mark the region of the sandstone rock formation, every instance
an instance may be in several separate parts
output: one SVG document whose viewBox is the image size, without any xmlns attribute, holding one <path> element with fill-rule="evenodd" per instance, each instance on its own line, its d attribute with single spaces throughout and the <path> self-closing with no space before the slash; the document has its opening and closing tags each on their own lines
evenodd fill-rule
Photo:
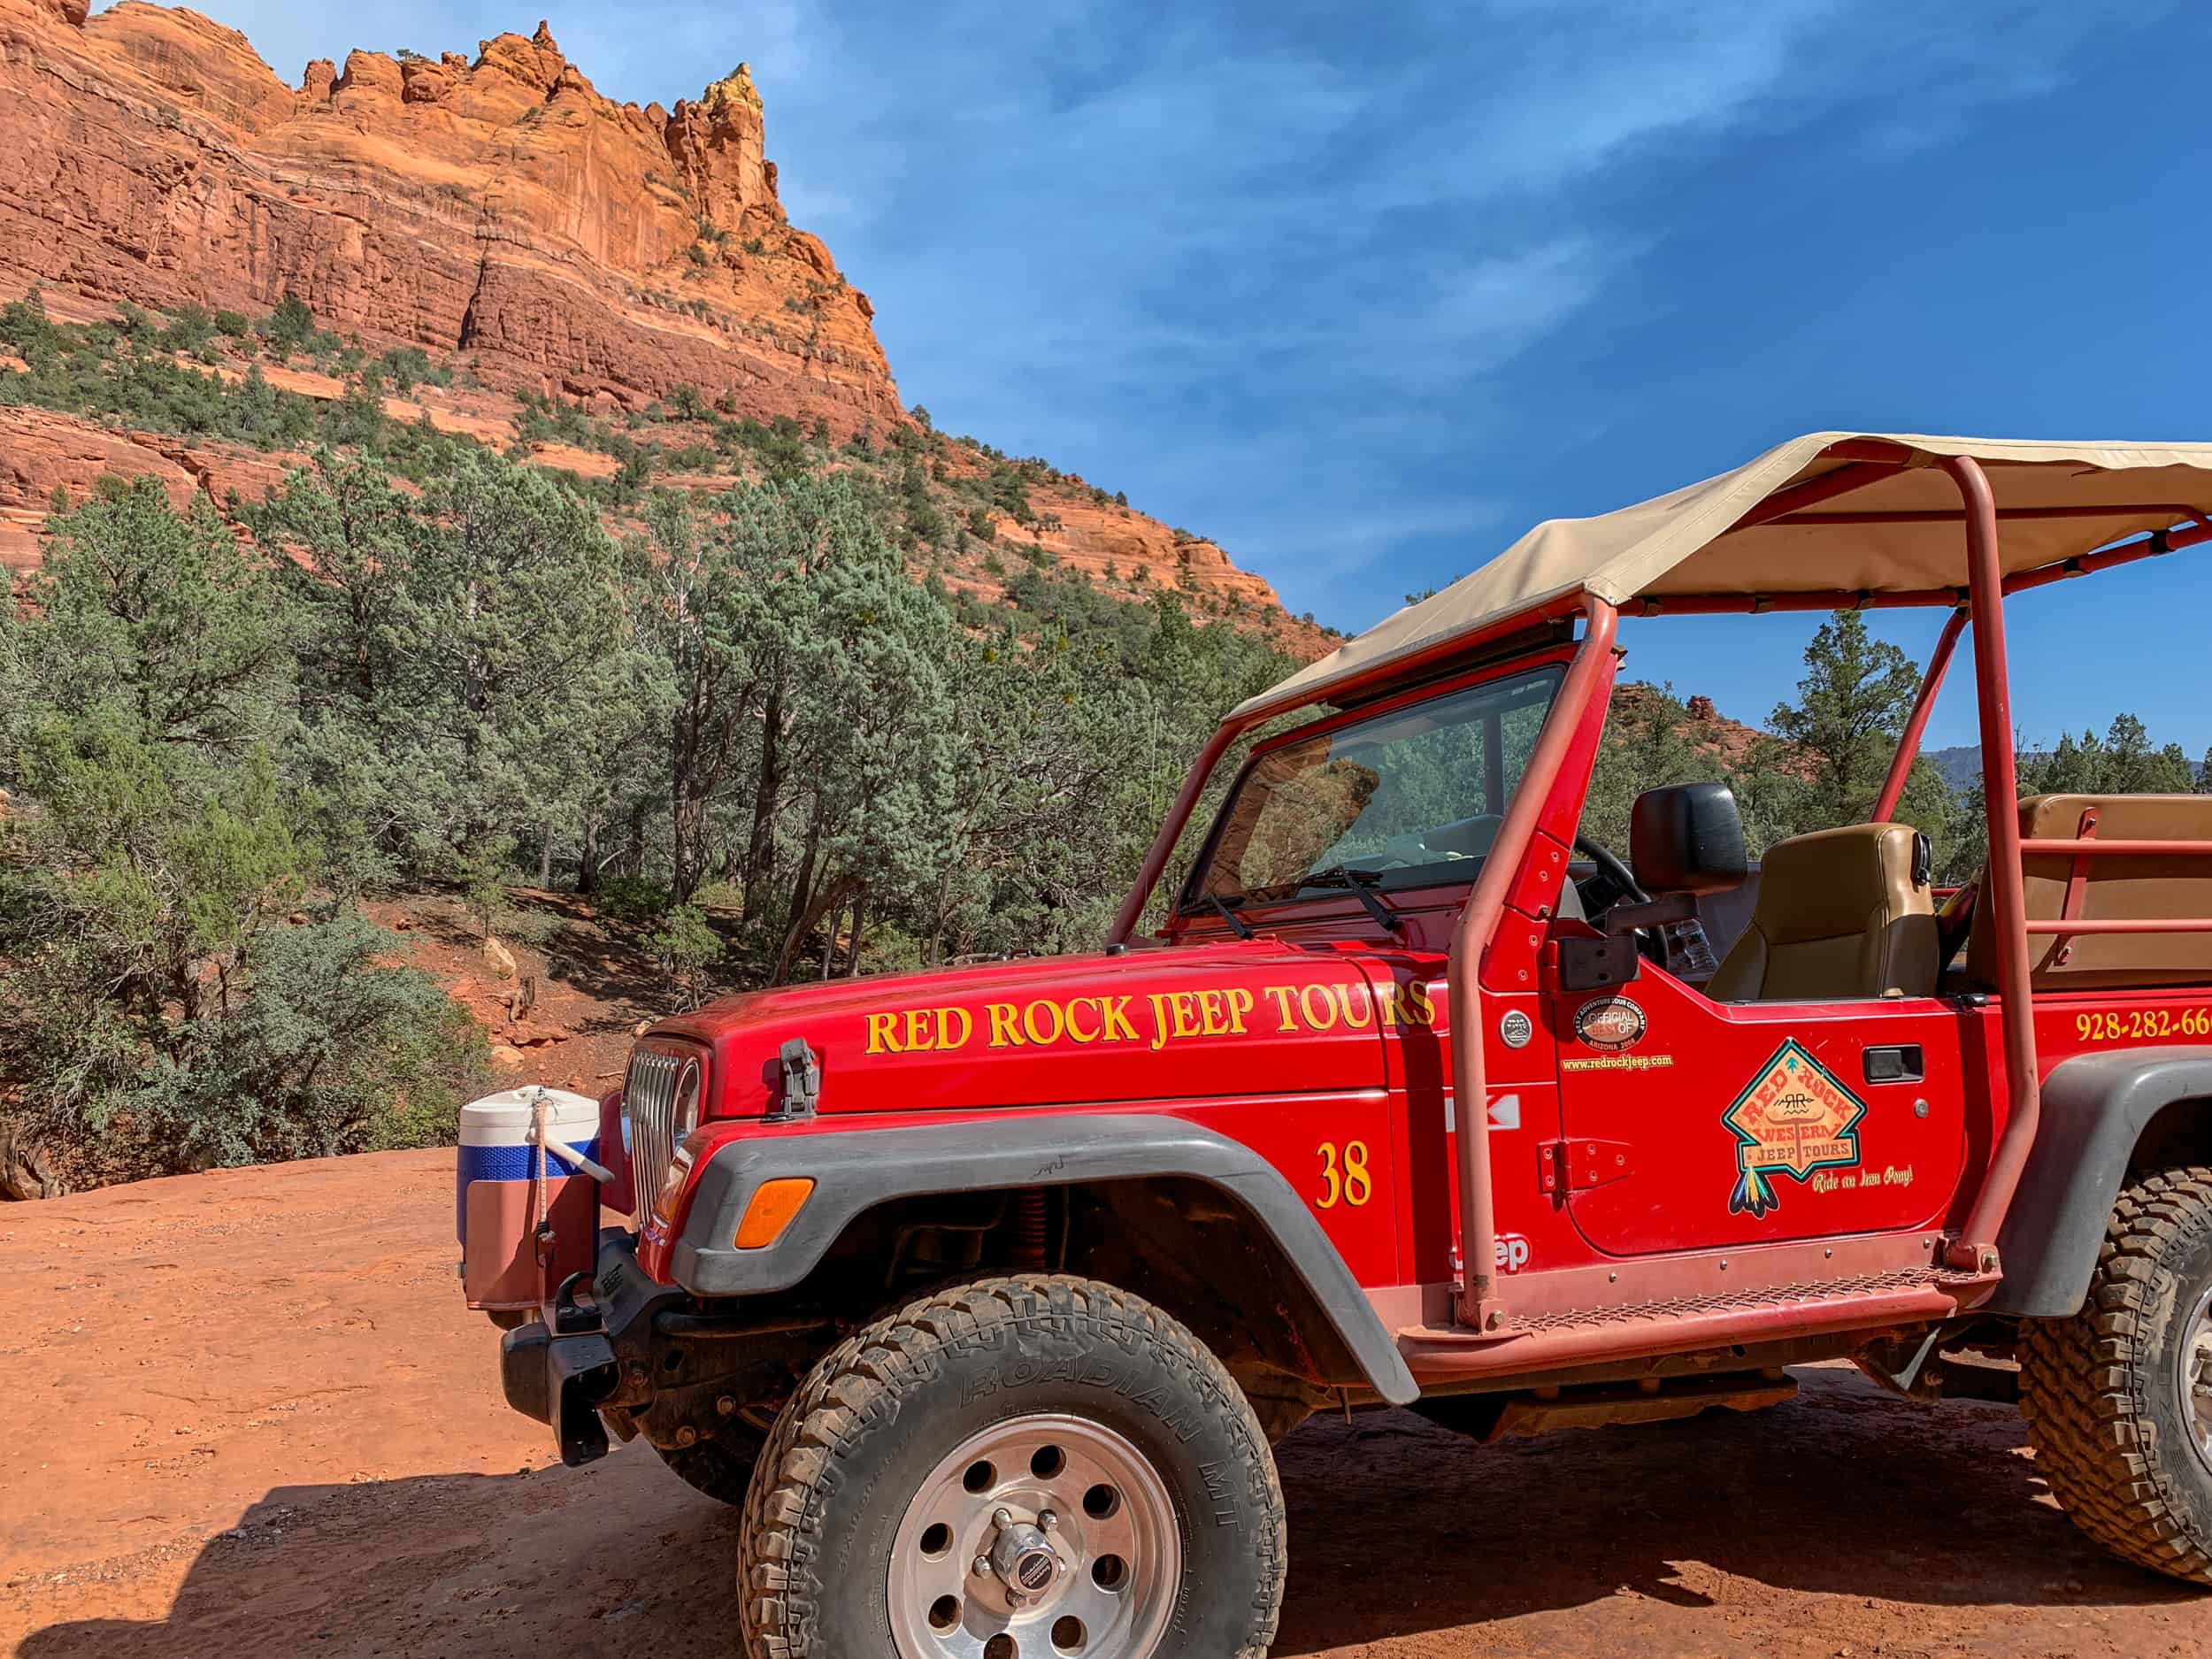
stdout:
<svg viewBox="0 0 2212 1659">
<path fill-rule="evenodd" d="M 787 222 L 765 146 L 762 101 L 745 65 L 669 111 L 601 97 L 544 27 L 480 42 L 476 57 L 357 51 L 308 64 L 296 89 L 279 80 L 242 35 L 196 12 L 127 0 L 88 19 L 85 0 L 0 1 L 0 300 L 37 288 L 56 321 L 94 323 L 127 303 L 169 314 L 188 303 L 260 317 L 288 294 L 306 303 L 320 326 L 372 347 L 419 346 L 460 380 L 381 399 L 387 414 L 508 448 L 519 438 L 523 394 L 550 395 L 614 419 L 688 386 L 730 416 L 824 421 L 836 439 L 910 424 L 872 328 L 870 300 L 847 284 L 824 243 Z M 1094 580 L 1185 593 L 1206 613 L 1269 629 L 1296 657 L 1317 657 L 1333 641 L 1287 616 L 1267 581 L 1233 565 L 1222 549 L 1056 477 L 1030 486 L 1038 524 L 997 526 L 1008 557 L 961 557 L 943 571 L 957 588 L 995 600 L 1025 549 Z M 42 523 L 57 492 L 80 503 L 102 475 L 158 477 L 173 499 L 258 500 L 304 457 L 103 426 L 72 414 L 0 405 L 0 571 L 21 573 L 39 562 Z M 343 375 L 269 360 L 254 366 L 273 389 L 325 401 L 346 395 Z M 527 449 L 533 463 L 599 479 L 617 471 L 612 455 L 538 439 Z M 651 448 L 695 449 L 713 434 L 693 422 L 657 420 L 639 435 Z M 684 469 L 659 481 L 703 492 L 727 488 L 735 474 Z M 235 353 L 180 364 L 234 382 L 247 369 Z M 973 451 L 945 457 L 964 477 L 984 469 Z M 26 366 L 0 353 L 0 375 Z"/>
<path fill-rule="evenodd" d="M 668 113 L 607 100 L 567 61 L 546 28 L 482 42 L 475 58 L 351 52 L 341 69 L 319 59 L 292 89 L 263 64 L 243 36 L 194 12 L 128 0 L 88 19 L 83 0 L 0 0 L 0 280 L 17 291 L 33 281 L 159 309 L 187 301 L 259 313 L 294 293 L 328 326 L 370 340 L 471 355 L 485 378 L 516 388 L 645 402 L 686 383 L 758 417 L 824 418 L 839 434 L 904 419 L 865 296 L 847 286 L 820 241 L 787 225 L 764 148 L 762 104 L 744 67 Z"/>
</svg>

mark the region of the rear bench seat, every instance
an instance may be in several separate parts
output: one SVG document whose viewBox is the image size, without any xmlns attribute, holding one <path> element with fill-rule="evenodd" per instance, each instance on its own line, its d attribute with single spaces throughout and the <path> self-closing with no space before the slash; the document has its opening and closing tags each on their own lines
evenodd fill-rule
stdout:
<svg viewBox="0 0 2212 1659">
<path fill-rule="evenodd" d="M 2208 856 L 2193 857 L 2116 856 L 2087 860 L 2077 916 L 2092 919 L 2212 918 L 2212 796 L 2048 795 L 2023 799 L 2018 807 L 2022 839 L 2073 839 L 2078 834 L 2085 810 L 2096 810 L 2093 839 L 2207 841 Z M 2154 934 L 2029 935 L 2032 989 L 2055 991 L 2212 983 L 2212 932 Z M 2032 920 L 2061 918 L 2076 861 L 2062 855 L 2031 855 L 2024 859 L 2026 914 Z M 1966 971 L 1968 979 L 1992 987 L 1998 981 L 1991 906 L 1977 902 L 1968 940 Z M 1985 869 L 1978 879 L 1981 895 L 1988 894 Z"/>
</svg>

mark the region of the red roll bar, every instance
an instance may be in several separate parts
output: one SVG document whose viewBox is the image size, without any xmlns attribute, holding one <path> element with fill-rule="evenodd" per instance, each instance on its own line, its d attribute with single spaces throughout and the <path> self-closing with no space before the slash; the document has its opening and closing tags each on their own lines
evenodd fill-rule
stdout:
<svg viewBox="0 0 2212 1659">
<path fill-rule="evenodd" d="M 1110 948 L 1125 944 L 1155 888 L 1212 771 L 1234 739 L 1264 715 L 1254 715 L 1241 721 L 1229 720 L 1217 726 L 1187 775 L 1144 860 L 1136 880 L 1118 910 L 1107 940 Z"/>
<path fill-rule="evenodd" d="M 1586 598 L 1588 622 L 1581 646 L 1568 669 L 1453 933 L 1449 959 L 1448 1000 L 1463 1276 L 1456 1311 L 1461 1324 L 1484 1333 L 1502 1331 L 1506 1315 L 1494 1302 L 1495 1218 L 1487 1119 L 1486 1060 L 1479 979 L 1481 956 L 1495 930 L 1566 753 L 1594 699 L 1609 685 L 1619 612 L 1593 595 Z"/>
<path fill-rule="evenodd" d="M 1947 618 L 1932 652 L 1915 705 L 1904 728 L 1888 774 L 1868 821 L 1878 823 L 1893 820 L 1958 639 L 1970 614 L 1962 609 L 1955 609 Z"/>
<path fill-rule="evenodd" d="M 1988 846 L 1985 889 L 1977 902 L 1992 907 L 2008 1099 L 2008 1114 L 1982 1185 L 1958 1239 L 1949 1248 L 1950 1264 L 1979 1273 L 2001 1271 L 1994 1245 L 2032 1147 L 2039 1117 L 2040 1091 L 2031 990 L 2016 764 L 2002 604 L 2004 588 L 1994 498 L 1983 469 L 1971 457 L 1952 457 L 1939 463 L 1959 488 L 1964 508 Z"/>
</svg>

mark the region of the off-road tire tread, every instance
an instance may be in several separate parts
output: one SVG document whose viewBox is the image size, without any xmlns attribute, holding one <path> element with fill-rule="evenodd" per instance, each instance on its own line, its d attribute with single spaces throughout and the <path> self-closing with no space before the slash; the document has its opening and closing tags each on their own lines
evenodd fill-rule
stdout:
<svg viewBox="0 0 2212 1659">
<path fill-rule="evenodd" d="M 1169 1352 L 1186 1371 L 1198 1376 L 1234 1432 L 1248 1442 L 1253 1467 L 1264 1472 L 1267 1500 L 1255 1523 L 1253 1546 L 1269 1565 L 1276 1592 L 1246 1644 L 1223 1659 L 1263 1659 L 1276 1633 L 1286 1560 L 1286 1525 L 1280 1485 L 1266 1436 L 1241 1391 L 1217 1358 L 1179 1322 L 1142 1299 L 1101 1282 L 1071 1275 L 1025 1272 L 974 1280 L 929 1294 L 847 1338 L 818 1363 L 787 1402 L 769 1437 L 744 1507 L 737 1578 L 746 1651 L 756 1659 L 834 1659 L 810 1632 L 808 1604 L 819 1587 L 795 1583 L 792 1567 L 823 1526 L 821 1478 L 837 1448 L 861 1434 L 896 1396 L 931 1379 L 933 1354 L 995 1323 L 1018 1319 L 1041 1304 L 1057 1317 L 1086 1316 L 1118 1324 Z"/>
<path fill-rule="evenodd" d="M 2153 1571 L 2200 1584 L 2212 1584 L 2212 1538 L 2195 1531 L 2186 1508 L 2177 1502 L 2173 1457 L 2193 1458 L 2192 1448 L 2160 1446 L 2157 1425 L 2148 1415 L 2144 1389 L 2156 1359 L 2153 1279 L 2187 1233 L 2212 1227 L 2212 1168 L 2191 1165 L 2147 1174 L 2120 1193 L 2082 1311 L 2069 1318 L 2024 1321 L 2020 1339 L 2022 1405 L 2039 1471 L 2078 1528 L 2116 1555 Z"/>
</svg>

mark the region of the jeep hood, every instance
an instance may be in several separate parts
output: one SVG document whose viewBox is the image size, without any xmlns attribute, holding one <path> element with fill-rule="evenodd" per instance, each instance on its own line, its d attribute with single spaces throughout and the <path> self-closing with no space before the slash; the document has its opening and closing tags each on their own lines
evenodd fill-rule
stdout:
<svg viewBox="0 0 2212 1659">
<path fill-rule="evenodd" d="M 820 1064 L 822 1112 L 963 1109 L 1141 1101 L 1382 1087 L 1385 1037 L 1431 1024 L 1429 996 L 1336 949 L 1309 950 L 1263 940 L 1198 948 L 1004 961 L 949 971 L 836 981 L 730 997 L 654 1027 L 653 1038 L 687 1038 L 713 1049 L 712 1116 L 760 1116 L 781 1102 L 780 1051 L 789 1039 L 804 1039 Z"/>
</svg>

